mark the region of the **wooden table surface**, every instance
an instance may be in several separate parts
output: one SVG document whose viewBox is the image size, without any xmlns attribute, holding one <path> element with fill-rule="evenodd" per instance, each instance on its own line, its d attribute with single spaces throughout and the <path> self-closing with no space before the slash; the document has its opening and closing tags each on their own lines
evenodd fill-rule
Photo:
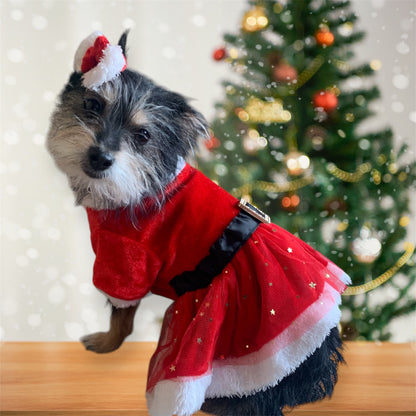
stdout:
<svg viewBox="0 0 416 416">
<path fill-rule="evenodd" d="M 80 343 L 3 343 L 0 347 L 1 367 L 0 404 L 1 416 L 148 416 L 144 394 L 148 361 L 155 347 L 154 343 L 131 342 L 125 344 L 116 352 L 104 356 L 85 351 Z M 345 356 L 348 364 L 340 368 L 339 381 L 332 399 L 309 405 L 305 405 L 287 413 L 292 416 L 408 416 L 416 414 L 415 386 L 416 376 L 416 344 L 360 343 L 347 343 Z"/>
</svg>

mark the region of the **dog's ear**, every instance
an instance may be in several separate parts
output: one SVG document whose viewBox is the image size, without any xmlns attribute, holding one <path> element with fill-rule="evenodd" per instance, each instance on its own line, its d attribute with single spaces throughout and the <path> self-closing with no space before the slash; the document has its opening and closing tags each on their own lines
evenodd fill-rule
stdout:
<svg viewBox="0 0 416 416">
<path fill-rule="evenodd" d="M 82 74 L 77 72 L 73 72 L 70 76 L 68 83 L 66 84 L 64 88 L 63 93 L 66 93 L 78 88 L 80 88 L 82 85 Z"/>
<path fill-rule="evenodd" d="M 187 157 L 190 153 L 195 151 L 199 147 L 201 139 L 208 139 L 209 137 L 207 122 L 202 114 L 189 105 L 187 99 L 180 94 L 165 89 L 161 87 L 156 87 L 152 90 L 152 94 L 149 99 L 149 103 L 163 110 L 168 127 L 167 132 L 170 137 L 171 143 L 181 157 Z"/>
<path fill-rule="evenodd" d="M 190 151 L 192 151 L 199 146 L 201 140 L 205 140 L 209 139 L 208 124 L 204 116 L 198 111 L 191 106 L 186 98 L 179 94 L 174 92 L 169 92 L 171 109 L 172 108 L 177 112 L 178 116 L 183 143 L 190 147 L 185 149 L 186 154 Z"/>
<path fill-rule="evenodd" d="M 182 119 L 183 119 L 182 125 L 184 133 L 187 139 L 192 145 L 192 147 L 198 147 L 200 140 L 209 140 L 208 124 L 204 116 L 200 112 L 196 110 L 187 103 Z"/>
<path fill-rule="evenodd" d="M 121 48 L 124 56 L 127 58 L 127 53 L 126 48 L 127 38 L 129 31 L 130 30 L 126 30 L 121 36 L 118 42 L 118 44 Z"/>
</svg>

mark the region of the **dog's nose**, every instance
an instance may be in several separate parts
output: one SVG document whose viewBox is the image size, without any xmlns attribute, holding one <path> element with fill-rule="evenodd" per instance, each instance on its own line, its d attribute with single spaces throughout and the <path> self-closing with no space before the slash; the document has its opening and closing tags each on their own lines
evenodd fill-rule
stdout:
<svg viewBox="0 0 416 416">
<path fill-rule="evenodd" d="M 95 171 L 103 171 L 111 167 L 114 161 L 114 157 L 109 153 L 102 150 L 98 147 L 91 147 L 88 151 L 88 157 L 90 165 Z"/>
</svg>

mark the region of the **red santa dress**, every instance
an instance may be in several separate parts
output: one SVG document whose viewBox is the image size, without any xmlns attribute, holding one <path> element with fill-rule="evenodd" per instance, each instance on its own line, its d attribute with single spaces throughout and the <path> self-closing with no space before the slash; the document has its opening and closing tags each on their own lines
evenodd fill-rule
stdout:
<svg viewBox="0 0 416 416">
<path fill-rule="evenodd" d="M 250 395 L 273 386 L 292 372 L 320 346 L 332 328 L 337 326 L 340 316 L 340 295 L 349 283 L 349 277 L 329 260 L 298 238 L 274 224 L 259 224 L 231 260 L 207 286 L 178 294 L 170 282 L 185 272 L 195 270 L 230 223 L 241 212 L 236 199 L 192 167 L 187 164 L 167 189 L 167 198 L 161 210 L 139 216 L 138 225 L 133 226 L 128 213 L 87 209 L 93 249 L 96 255 L 93 280 L 96 287 L 107 295 L 116 307 L 127 307 L 136 303 L 149 292 L 170 298 L 173 302 L 166 312 L 157 349 L 150 362 L 148 377 L 147 396 L 149 411 L 151 416 L 190 415 L 198 410 L 206 398 Z"/>
</svg>

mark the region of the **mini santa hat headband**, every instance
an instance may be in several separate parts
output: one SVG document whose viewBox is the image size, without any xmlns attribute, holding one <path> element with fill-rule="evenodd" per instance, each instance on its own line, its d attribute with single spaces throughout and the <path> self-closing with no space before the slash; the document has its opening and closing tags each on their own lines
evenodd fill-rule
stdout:
<svg viewBox="0 0 416 416">
<path fill-rule="evenodd" d="M 101 32 L 95 31 L 81 42 L 76 52 L 74 60 L 74 71 L 83 73 L 82 82 L 83 86 L 94 91 L 104 83 L 116 78 L 120 73 L 126 69 L 127 62 L 120 45 L 111 45 L 105 36 Z"/>
</svg>

